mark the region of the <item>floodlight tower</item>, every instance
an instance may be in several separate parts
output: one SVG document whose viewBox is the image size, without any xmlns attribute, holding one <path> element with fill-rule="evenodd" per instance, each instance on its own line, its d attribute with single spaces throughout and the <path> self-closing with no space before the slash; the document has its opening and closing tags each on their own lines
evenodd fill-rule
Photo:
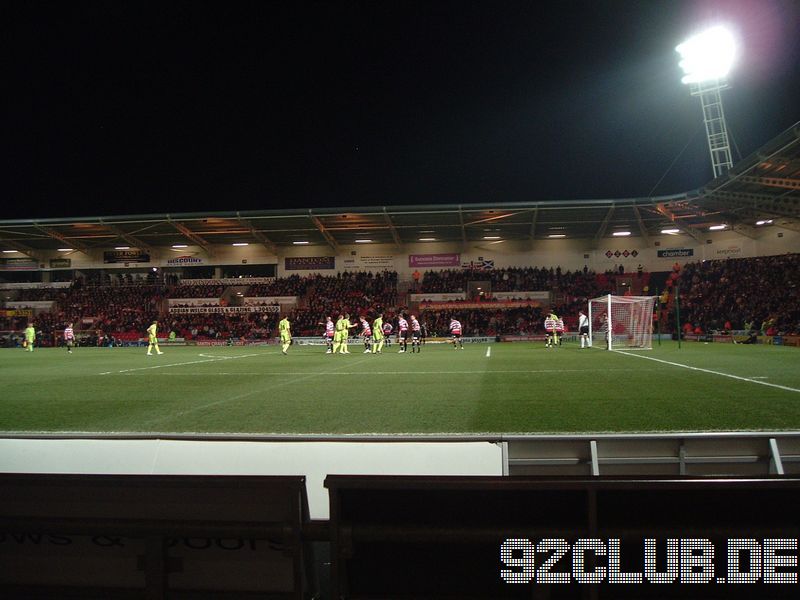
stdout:
<svg viewBox="0 0 800 600">
<path fill-rule="evenodd" d="M 726 173 L 733 166 L 729 140 L 720 91 L 728 87 L 726 77 L 733 65 L 736 54 L 736 46 L 733 35 L 725 27 L 717 26 L 696 35 L 676 47 L 676 51 L 681 55 L 680 65 L 685 74 L 681 82 L 690 85 L 690 94 L 700 97 L 712 166 L 715 178 Z"/>
</svg>

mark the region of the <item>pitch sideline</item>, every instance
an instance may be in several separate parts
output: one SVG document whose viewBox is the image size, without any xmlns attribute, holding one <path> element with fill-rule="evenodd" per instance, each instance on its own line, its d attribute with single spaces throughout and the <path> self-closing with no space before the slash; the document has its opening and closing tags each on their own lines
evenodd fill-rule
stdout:
<svg viewBox="0 0 800 600">
<path fill-rule="evenodd" d="M 753 378 L 749 378 L 712 370 L 664 360 L 635 353 L 627 352 L 618 350 L 614 350 L 616 353 L 649 360 L 673 366 L 681 367 L 691 370 L 698 371 L 748 382 L 793 392 L 800 393 L 800 389 L 790 387 L 771 383 Z"/>
</svg>

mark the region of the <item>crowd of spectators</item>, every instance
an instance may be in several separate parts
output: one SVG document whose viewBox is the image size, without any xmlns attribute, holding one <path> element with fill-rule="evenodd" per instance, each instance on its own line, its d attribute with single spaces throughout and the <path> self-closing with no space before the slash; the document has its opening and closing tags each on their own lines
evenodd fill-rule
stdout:
<svg viewBox="0 0 800 600">
<path fill-rule="evenodd" d="M 177 285 L 175 286 L 167 286 L 165 293 L 165 297 L 170 298 L 217 298 L 221 297 L 225 289 L 225 285 Z"/>
<path fill-rule="evenodd" d="M 300 306 L 295 312 L 295 321 L 292 328 L 300 335 L 318 335 L 322 330 L 320 324 L 326 316 L 331 316 L 335 321 L 339 314 L 349 313 L 354 321 L 359 314 L 382 312 L 387 312 L 397 305 L 397 273 L 393 271 L 384 271 L 376 274 L 369 272 L 348 272 L 340 273 L 335 276 L 314 276 L 310 281 L 307 293 Z"/>
<path fill-rule="evenodd" d="M 151 277 L 107 276 L 103 278 L 78 278 L 71 287 L 17 290 L 15 301 L 53 300 L 53 311 L 36 315 L 35 323 L 45 345 L 68 322 L 106 335 L 143 333 L 151 321 L 160 317 L 163 331 L 175 331 L 179 337 L 215 339 L 236 337 L 263 338 L 274 336 L 279 314 L 258 312 L 239 314 L 166 314 L 167 298 L 208 298 L 204 306 L 217 306 L 225 291 L 225 285 L 178 285 L 171 281 L 152 282 Z M 445 334 L 451 315 L 462 321 L 466 334 L 483 336 L 542 334 L 545 311 L 553 310 L 564 318 L 568 330 L 575 330 L 578 310 L 585 310 L 589 299 L 608 292 L 608 277 L 588 270 L 562 271 L 559 267 L 545 268 L 527 267 L 483 270 L 456 269 L 425 272 L 418 284 L 423 294 L 466 292 L 473 281 L 489 282 L 489 290 L 479 298 L 487 305 L 479 309 L 461 309 L 456 302 L 444 308 L 422 310 L 418 315 L 430 334 Z M 800 278 L 800 254 L 689 263 L 674 273 L 674 283 L 681 289 L 681 311 L 694 331 L 759 329 L 767 333 L 800 333 L 800 305 L 797 301 Z M 378 272 L 344 272 L 333 275 L 295 275 L 249 286 L 244 297 L 296 296 L 300 299 L 293 311 L 292 327 L 294 335 L 320 335 L 325 317 L 349 313 L 355 323 L 359 315 L 383 312 L 386 320 L 394 321 L 399 311 L 398 274 L 392 271 Z M 551 291 L 554 305 L 504 307 L 492 297 L 492 292 Z M 21 331 L 27 323 L 26 317 L 1 317 L 0 330 Z M 244 301 L 235 297 L 233 304 Z"/>
<path fill-rule="evenodd" d="M 800 333 L 800 253 L 774 256 L 705 261 L 690 263 L 683 266 L 679 277 L 680 307 L 685 323 L 691 324 L 693 331 L 709 332 L 713 331 L 758 329 L 765 333 Z"/>
<path fill-rule="evenodd" d="M 466 292 L 470 281 L 487 281 L 492 292 L 557 291 L 567 292 L 577 295 L 590 296 L 596 292 L 596 280 L 595 273 L 586 267 L 581 271 L 562 271 L 561 266 L 547 268 L 529 267 L 518 267 L 483 270 L 461 269 L 452 269 L 437 271 L 426 271 L 422 277 L 418 293 L 441 293 Z"/>
</svg>

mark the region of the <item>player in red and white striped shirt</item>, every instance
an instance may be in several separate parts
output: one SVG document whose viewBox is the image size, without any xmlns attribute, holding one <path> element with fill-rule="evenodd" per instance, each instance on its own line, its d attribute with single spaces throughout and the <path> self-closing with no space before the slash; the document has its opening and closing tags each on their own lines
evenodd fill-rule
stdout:
<svg viewBox="0 0 800 600">
<path fill-rule="evenodd" d="M 406 353 L 408 332 L 409 324 L 401 313 L 398 318 L 398 343 L 400 347 L 399 353 Z"/>
<path fill-rule="evenodd" d="M 410 315 L 410 323 L 412 343 L 412 353 L 416 352 L 418 354 L 421 350 L 421 328 L 420 324 L 415 315 Z"/>
<path fill-rule="evenodd" d="M 331 354 L 333 350 L 333 345 L 335 329 L 335 325 L 331 317 L 327 315 L 325 323 L 318 323 L 325 326 L 325 332 L 323 336 L 327 346 L 326 354 Z"/>
<path fill-rule="evenodd" d="M 371 347 L 372 335 L 371 326 L 363 314 L 359 319 L 360 319 L 361 330 L 360 334 L 364 339 L 364 343 L 365 349 L 364 353 L 371 353 Z"/>
<path fill-rule="evenodd" d="M 389 347 L 391 344 L 391 334 L 393 330 L 392 324 L 387 320 L 383 325 L 383 332 L 386 346 Z"/>
<path fill-rule="evenodd" d="M 64 341 L 67 348 L 69 354 L 71 354 L 75 339 L 73 327 L 73 323 L 68 323 L 67 327 L 64 330 Z"/>
<path fill-rule="evenodd" d="M 556 330 L 558 321 L 558 317 L 554 313 L 550 313 L 545 319 L 544 326 L 546 333 L 546 348 L 555 346 L 558 342 L 557 334 Z"/>
<path fill-rule="evenodd" d="M 463 351 L 462 330 L 462 326 L 460 322 L 455 318 L 451 318 L 449 328 L 452 338 L 452 342 L 455 350 L 456 348 L 456 342 L 459 346 Z"/>
</svg>

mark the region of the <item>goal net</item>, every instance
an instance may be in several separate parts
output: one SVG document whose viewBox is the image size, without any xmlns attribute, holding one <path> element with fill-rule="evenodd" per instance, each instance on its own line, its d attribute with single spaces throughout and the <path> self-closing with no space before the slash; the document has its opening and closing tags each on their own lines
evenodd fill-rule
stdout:
<svg viewBox="0 0 800 600">
<path fill-rule="evenodd" d="M 609 350 L 620 349 L 652 349 L 652 335 L 653 313 L 656 298 L 652 296 L 624 296 L 606 295 L 589 301 L 589 333 L 592 346 Z"/>
</svg>

